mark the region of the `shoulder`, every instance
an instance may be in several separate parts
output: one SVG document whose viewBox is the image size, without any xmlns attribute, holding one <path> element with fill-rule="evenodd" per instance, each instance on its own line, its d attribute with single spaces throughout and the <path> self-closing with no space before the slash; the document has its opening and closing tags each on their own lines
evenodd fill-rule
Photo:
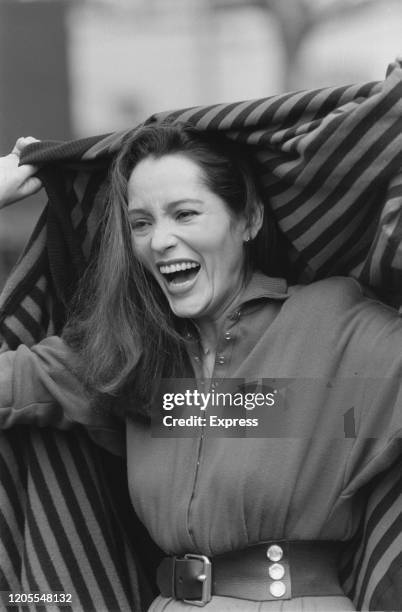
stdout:
<svg viewBox="0 0 402 612">
<path fill-rule="evenodd" d="M 342 309 L 349 308 L 361 302 L 365 299 L 363 288 L 354 278 L 338 276 L 322 280 L 306 285 L 297 285 L 289 287 L 290 300 L 303 306 L 313 306 L 317 308 L 325 308 L 329 307 Z"/>
<path fill-rule="evenodd" d="M 397 310 L 383 303 L 355 279 L 348 277 L 334 277 L 312 283 L 308 285 L 291 287 L 290 296 L 288 300 L 289 306 L 297 310 L 298 318 L 326 325 L 330 325 L 333 330 L 338 324 L 341 328 L 347 325 L 352 327 L 369 325 L 373 329 L 393 329 L 399 333 L 402 328 L 402 319 Z"/>
<path fill-rule="evenodd" d="M 298 323 L 302 322 L 303 327 L 311 326 L 317 331 L 330 329 L 334 342 L 344 341 L 348 342 L 352 340 L 362 344 L 367 351 L 379 351 L 380 344 L 388 352 L 400 360 L 402 335 L 402 319 L 397 310 L 383 303 L 379 299 L 368 294 L 365 288 L 355 279 L 347 277 L 335 277 L 317 282 L 301 287 L 295 287 L 292 296 L 289 300 L 290 307 L 293 299 L 293 317 L 297 311 Z"/>
</svg>

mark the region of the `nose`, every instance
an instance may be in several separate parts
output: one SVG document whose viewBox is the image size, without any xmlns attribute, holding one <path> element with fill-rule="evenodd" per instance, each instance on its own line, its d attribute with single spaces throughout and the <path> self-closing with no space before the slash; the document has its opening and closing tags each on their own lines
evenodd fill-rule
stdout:
<svg viewBox="0 0 402 612">
<path fill-rule="evenodd" d="M 163 252 L 177 244 L 177 239 L 168 221 L 167 220 L 155 223 L 151 239 L 151 248 L 156 252 Z"/>
</svg>

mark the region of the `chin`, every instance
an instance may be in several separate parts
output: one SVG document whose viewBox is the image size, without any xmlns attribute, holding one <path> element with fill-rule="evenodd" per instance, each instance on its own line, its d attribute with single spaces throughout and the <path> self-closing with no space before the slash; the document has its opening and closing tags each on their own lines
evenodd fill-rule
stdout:
<svg viewBox="0 0 402 612">
<path fill-rule="evenodd" d="M 173 309 L 172 307 L 172 310 L 175 315 L 176 316 L 180 318 L 189 319 L 195 319 L 199 318 L 202 314 L 198 311 L 200 310 L 184 309 Z"/>
<path fill-rule="evenodd" d="M 201 317 L 205 309 L 200 308 L 199 304 L 196 306 L 187 305 L 189 306 L 173 304 L 169 301 L 169 305 L 172 311 L 177 317 L 182 318 L 188 318 L 195 319 Z"/>
</svg>

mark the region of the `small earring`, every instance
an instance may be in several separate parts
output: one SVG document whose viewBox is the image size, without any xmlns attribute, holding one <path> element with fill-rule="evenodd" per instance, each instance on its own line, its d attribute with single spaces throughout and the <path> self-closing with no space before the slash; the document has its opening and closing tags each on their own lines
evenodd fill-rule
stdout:
<svg viewBox="0 0 402 612">
<path fill-rule="evenodd" d="M 245 240 L 245 242 L 249 242 L 251 240 L 251 236 L 249 235 Z"/>
</svg>

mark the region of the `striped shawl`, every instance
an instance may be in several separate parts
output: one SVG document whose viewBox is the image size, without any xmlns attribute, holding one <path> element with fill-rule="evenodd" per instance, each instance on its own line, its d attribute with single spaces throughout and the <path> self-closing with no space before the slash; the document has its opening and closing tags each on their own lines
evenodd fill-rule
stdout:
<svg viewBox="0 0 402 612">
<path fill-rule="evenodd" d="M 289 244 L 288 253 L 297 281 L 304 283 L 332 275 L 352 275 L 371 288 L 386 302 L 398 308 L 402 305 L 402 127 L 402 65 L 397 62 L 390 66 L 385 81 L 291 93 L 259 100 L 166 112 L 150 117 L 146 123 L 160 121 L 187 121 L 201 130 L 223 132 L 228 138 L 246 143 L 261 180 L 263 194 Z M 150 550 L 138 525 L 134 530 L 121 506 L 130 506 L 126 495 L 116 505 L 116 489 L 99 466 L 102 461 L 111 464 L 116 459 L 94 446 L 85 435 L 21 428 L 1 434 L 0 457 L 1 486 L 0 491 L 0 590 L 27 591 L 63 591 L 73 593 L 73 610 L 141 610 L 150 597 L 141 570 L 151 566 L 146 554 Z M 130 131 L 69 142 L 41 142 L 29 146 L 22 161 L 39 164 L 49 201 L 18 263 L 5 286 L 0 302 L 0 331 L 4 351 L 21 343 L 30 345 L 51 334 L 59 333 L 64 323 L 65 309 L 88 259 L 104 208 L 109 163 Z M 369 485 L 367 510 L 355 540 L 346 549 L 340 569 L 343 586 L 360 610 L 402 610 L 402 497 L 401 462 L 397 463 Z M 125 470 L 122 463 L 115 470 Z"/>
</svg>

